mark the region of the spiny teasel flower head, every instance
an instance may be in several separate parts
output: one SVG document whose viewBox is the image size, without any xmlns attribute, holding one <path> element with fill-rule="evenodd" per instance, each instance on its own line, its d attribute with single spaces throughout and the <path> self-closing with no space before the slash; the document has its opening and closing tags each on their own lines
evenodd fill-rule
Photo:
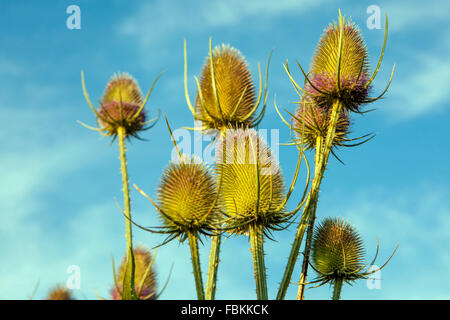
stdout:
<svg viewBox="0 0 450 320">
<path fill-rule="evenodd" d="M 116 136 L 118 127 L 124 127 L 126 131 L 126 136 L 136 136 L 138 132 L 144 128 L 146 120 L 145 110 L 141 109 L 142 103 L 142 95 L 136 81 L 129 75 L 119 73 L 114 76 L 107 85 L 101 102 L 101 106 L 98 112 L 100 116 L 98 120 L 100 126 L 107 135 Z"/>
<path fill-rule="evenodd" d="M 142 245 L 138 245 L 133 250 L 135 269 L 135 289 L 138 299 L 143 300 L 151 300 L 156 299 L 157 293 L 157 287 L 156 276 L 153 265 L 153 258 L 149 250 Z M 116 283 L 118 288 L 114 287 L 111 291 L 111 300 L 121 300 L 122 296 L 120 292 L 122 291 L 127 258 L 128 257 L 124 256 L 118 271 Z"/>
<path fill-rule="evenodd" d="M 345 281 L 355 280 L 355 276 L 361 271 L 364 266 L 364 247 L 363 242 L 358 233 L 349 223 L 339 218 L 328 218 L 316 227 L 312 247 L 312 258 L 315 269 L 323 276 L 332 281 L 338 279 L 342 279 Z"/>
<path fill-rule="evenodd" d="M 47 300 L 75 300 L 72 295 L 71 291 L 69 289 L 62 285 L 58 284 L 53 288 L 49 292 Z"/>
<path fill-rule="evenodd" d="M 282 174 L 278 163 L 271 153 L 270 149 L 254 129 L 235 129 L 229 128 L 221 138 L 216 150 L 216 170 L 218 178 L 221 182 L 220 191 L 221 200 L 227 217 L 226 222 L 228 232 L 239 234 L 247 233 L 250 223 L 262 224 L 265 231 L 276 230 L 287 220 L 284 210 L 285 188 Z"/>
<path fill-rule="evenodd" d="M 318 106 L 325 108 L 331 108 L 333 102 L 339 99 L 347 109 L 358 112 L 361 104 L 365 102 L 368 96 L 370 86 L 365 86 L 370 79 L 369 70 L 369 61 L 366 46 L 359 30 L 357 26 L 350 21 L 344 22 L 343 31 L 339 78 L 339 85 L 337 82 L 338 77 L 337 75 L 339 56 L 340 32 L 340 26 L 335 23 L 328 26 L 325 30 L 320 40 L 314 56 L 310 70 L 309 82 L 305 85 L 305 90 L 313 99 Z"/>
<path fill-rule="evenodd" d="M 157 76 L 144 99 L 143 99 L 141 91 L 135 79 L 126 73 L 118 73 L 114 75 L 108 83 L 106 87 L 98 109 L 94 107 L 87 91 L 84 78 L 84 74 L 82 71 L 81 76 L 83 92 L 86 100 L 89 106 L 96 116 L 98 127 L 92 127 L 81 122 L 80 123 L 87 128 L 99 132 L 104 136 L 111 136 L 115 139 L 119 134 L 119 128 L 121 134 L 123 133 L 126 138 L 134 137 L 139 138 L 138 134 L 153 127 L 159 118 L 159 114 L 155 119 L 147 120 L 147 115 L 144 108 L 153 88 L 154 85 L 162 74 Z"/>
<path fill-rule="evenodd" d="M 365 251 L 363 242 L 357 230 L 347 222 L 340 218 L 326 218 L 315 228 L 312 245 L 312 267 L 318 274 L 317 279 L 311 283 L 320 283 L 319 286 L 327 283 L 334 284 L 339 281 L 342 282 L 351 283 L 359 279 L 368 279 L 370 275 L 384 268 L 393 256 L 398 247 L 398 245 L 387 261 L 380 267 L 374 270 L 362 270 L 367 266 L 373 266 L 378 255 L 378 239 L 377 242 L 377 250 L 374 258 L 369 264 L 364 264 L 364 259 Z"/>
<path fill-rule="evenodd" d="M 103 103 L 116 102 L 121 101 L 129 103 L 142 104 L 142 93 L 136 81 L 132 76 L 127 73 L 116 73 L 108 83 L 105 89 L 102 100 Z"/>
<path fill-rule="evenodd" d="M 295 115 L 292 119 L 293 127 L 298 138 L 303 139 L 306 149 L 314 149 L 316 145 L 316 141 L 318 137 L 326 138 L 326 136 L 329 124 L 330 113 L 329 109 L 317 106 L 315 103 L 311 102 L 310 97 L 304 95 L 302 101 L 298 105 Z M 346 140 L 346 136 L 348 132 L 350 123 L 349 115 L 347 109 L 341 109 L 340 115 L 336 126 L 336 130 L 333 142 L 334 146 L 339 145 L 341 142 Z"/>
<path fill-rule="evenodd" d="M 256 102 L 255 89 L 250 71 L 246 61 L 240 51 L 227 45 L 223 45 L 215 48 L 212 53 L 214 75 L 214 79 L 212 77 L 211 68 L 211 57 L 207 58 L 201 73 L 200 84 L 200 89 L 196 99 L 196 106 L 197 112 L 204 121 L 202 121 L 204 126 L 210 129 L 219 129 L 231 126 L 237 127 L 242 125 L 251 123 L 253 118 L 251 114 Z M 214 80 L 217 91 L 217 97 L 214 91 L 213 82 Z"/>
<path fill-rule="evenodd" d="M 171 162 L 162 175 L 158 191 L 159 210 L 166 226 L 175 234 L 180 235 L 182 240 L 185 239 L 187 232 L 198 232 L 204 234 L 211 230 L 218 216 L 217 196 L 216 185 L 214 177 L 207 166 L 193 157 L 189 158 L 184 155 L 179 163 Z"/>
</svg>

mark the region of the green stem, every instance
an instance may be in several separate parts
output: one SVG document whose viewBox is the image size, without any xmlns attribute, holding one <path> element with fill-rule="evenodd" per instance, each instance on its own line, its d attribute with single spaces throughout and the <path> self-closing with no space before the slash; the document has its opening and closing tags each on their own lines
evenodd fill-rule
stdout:
<svg viewBox="0 0 450 320">
<path fill-rule="evenodd" d="M 333 104 L 330 120 L 324 146 L 322 150 L 320 160 L 315 170 L 315 174 L 313 180 L 309 194 L 303 210 L 303 214 L 296 233 L 294 241 L 292 245 L 288 261 L 277 295 L 277 300 L 283 300 L 286 294 L 298 256 L 305 231 L 309 224 L 312 215 L 315 214 L 315 207 L 318 197 L 320 186 L 332 147 L 336 129 L 336 126 L 342 106 L 339 100 L 336 100 Z"/>
<path fill-rule="evenodd" d="M 264 258 L 263 235 L 262 228 L 259 224 L 251 223 L 249 229 L 251 245 L 251 249 L 253 260 L 254 269 L 256 286 L 257 298 L 259 300 L 268 300 L 267 286 L 266 279 L 266 272 Z"/>
<path fill-rule="evenodd" d="M 216 284 L 217 280 L 218 266 L 220 261 L 219 258 L 221 242 L 221 234 L 211 237 L 211 245 L 209 261 L 209 265 L 207 281 L 206 286 L 206 300 L 215 300 Z"/>
<path fill-rule="evenodd" d="M 343 281 L 342 279 L 337 279 L 334 284 L 334 287 L 332 299 L 335 300 L 339 300 L 340 298 L 341 293 L 342 289 Z"/>
<path fill-rule="evenodd" d="M 310 221 L 308 226 L 305 247 L 303 262 L 302 267 L 302 271 L 299 283 L 299 287 L 297 296 L 297 300 L 304 300 L 304 294 L 306 286 L 306 282 L 311 250 L 312 240 L 314 230 L 314 226 L 316 217 L 316 211 L 318 199 L 318 194 L 311 208 Z M 324 137 L 318 136 L 316 139 L 315 167 L 315 171 L 320 166 L 320 162 L 322 159 L 322 147 L 324 143 Z"/>
<path fill-rule="evenodd" d="M 117 132 L 119 147 L 119 157 L 121 164 L 121 169 L 124 203 L 124 213 L 126 217 L 125 221 L 126 225 L 126 231 L 125 235 L 127 248 L 127 261 L 124 278 L 122 300 L 133 300 L 137 299 L 135 291 L 134 278 L 135 269 L 133 251 L 132 236 L 131 213 L 129 190 L 129 183 L 127 167 L 126 152 L 125 140 L 126 136 L 126 131 L 124 127 L 118 127 Z"/>
<path fill-rule="evenodd" d="M 198 241 L 198 237 L 196 233 L 192 232 L 188 232 L 188 236 L 191 254 L 191 258 L 192 262 L 193 270 L 197 295 L 198 300 L 205 300 L 205 296 L 201 271 L 199 254 Z"/>
</svg>

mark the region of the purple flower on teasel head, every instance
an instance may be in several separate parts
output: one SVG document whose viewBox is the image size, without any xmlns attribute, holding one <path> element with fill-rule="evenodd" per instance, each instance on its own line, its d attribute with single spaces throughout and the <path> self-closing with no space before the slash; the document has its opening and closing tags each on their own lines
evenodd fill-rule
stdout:
<svg viewBox="0 0 450 320">
<path fill-rule="evenodd" d="M 322 36 L 314 55 L 309 75 L 309 81 L 305 88 L 307 93 L 318 106 L 325 108 L 331 108 L 334 102 L 338 100 L 342 103 L 343 107 L 352 111 L 358 112 L 361 104 L 367 100 L 370 87 L 367 85 L 369 80 L 369 64 L 366 46 L 359 30 L 351 21 L 346 21 L 343 27 L 342 46 L 340 52 L 340 27 L 336 24 L 330 24 Z M 339 78 L 336 74 L 339 68 Z M 340 59 L 340 66 L 338 69 L 338 62 Z M 337 82 L 338 77 L 339 79 L 339 85 Z"/>
<path fill-rule="evenodd" d="M 292 120 L 294 129 L 296 134 L 299 139 L 303 139 L 306 149 L 313 149 L 316 145 L 316 141 L 319 136 L 323 138 L 326 136 L 329 124 L 330 113 L 329 108 L 318 106 L 316 103 L 310 102 L 312 98 L 308 96 L 304 96 L 302 102 L 298 103 L 295 115 Z M 350 122 L 348 111 L 346 109 L 342 109 L 336 125 L 336 129 L 333 144 L 334 145 L 338 144 L 346 139 L 346 136 L 349 130 Z"/>
</svg>

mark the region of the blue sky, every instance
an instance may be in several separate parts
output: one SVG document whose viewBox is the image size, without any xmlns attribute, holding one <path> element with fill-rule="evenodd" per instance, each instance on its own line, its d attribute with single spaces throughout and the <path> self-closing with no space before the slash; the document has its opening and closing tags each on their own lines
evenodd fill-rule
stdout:
<svg viewBox="0 0 450 320">
<path fill-rule="evenodd" d="M 84 69 L 88 89 L 93 99 L 100 98 L 107 80 L 117 71 L 130 72 L 145 91 L 160 71 L 167 70 L 156 86 L 147 107 L 151 115 L 159 108 L 166 113 L 173 128 L 192 125 L 193 121 L 184 99 L 183 78 L 183 38 L 187 40 L 191 97 L 195 94 L 194 74 L 198 76 L 208 50 L 208 38 L 212 37 L 214 46 L 226 42 L 242 51 L 255 77 L 258 61 L 264 64 L 271 49 L 275 49 L 270 70 L 268 110 L 260 128 L 279 129 L 282 142 L 287 141 L 289 132 L 275 112 L 273 102 L 275 93 L 278 104 L 292 110 L 297 97 L 281 65 L 288 59 L 292 66 L 297 59 L 307 68 L 324 27 L 337 18 L 338 8 L 358 24 L 366 41 L 373 69 L 381 49 L 384 31 L 366 28 L 367 6 L 375 4 L 388 13 L 390 26 L 388 42 L 381 70 L 374 84 L 374 94 L 383 90 L 393 64 L 398 64 L 389 93 L 373 105 L 377 111 L 351 118 L 354 136 L 376 131 L 377 137 L 361 147 L 341 150 L 339 154 L 345 165 L 331 158 L 322 187 L 317 217 L 342 216 L 356 226 L 365 240 L 368 260 L 375 254 L 376 236 L 380 239 L 379 264 L 384 263 L 399 242 L 399 250 L 381 274 L 381 290 L 369 290 L 364 280 L 343 288 L 342 299 L 450 299 L 450 189 L 448 163 L 449 151 L 448 129 L 450 110 L 448 83 L 450 76 L 450 42 L 449 3 L 445 1 L 316 1 L 296 0 L 258 1 L 219 0 L 91 1 L 2 1 L 0 5 L 0 85 L 0 215 L 0 299 L 28 299 L 38 279 L 40 283 L 35 299 L 44 298 L 52 285 L 66 282 L 68 266 L 79 265 L 81 272 L 81 288 L 73 293 L 79 299 L 96 299 L 95 291 L 106 297 L 112 284 L 111 256 L 120 261 L 125 249 L 124 222 L 113 198 L 122 199 L 117 145 L 78 124 L 77 119 L 92 125 L 95 120 L 82 95 L 79 72 Z M 172 147 L 164 122 L 160 121 L 153 129 L 142 134 L 147 141 L 135 141 L 128 147 L 130 179 L 150 195 L 155 195 L 160 175 L 170 159 Z M 249 245 L 246 238 L 231 237 L 223 243 L 217 295 L 221 299 L 255 299 L 255 293 Z M 174 242 L 159 249 L 156 262 L 159 284 L 165 281 L 173 263 L 174 270 L 162 299 L 194 299 L 195 291 L 187 245 Z M 269 297 L 275 296 L 295 232 L 294 228 L 275 234 L 276 242 L 266 242 Z M 132 190 L 133 217 L 143 225 L 154 226 L 159 224 L 155 211 L 145 198 Z M 297 152 L 292 147 L 280 146 L 280 162 L 287 181 L 292 177 Z M 81 8 L 81 30 L 68 30 L 66 8 L 73 3 Z M 134 240 L 151 247 L 160 243 L 161 237 L 134 228 Z M 308 299 L 329 299 L 331 288 L 325 286 L 305 292 Z M 203 267 L 206 271 L 209 244 L 206 240 L 201 252 Z M 289 206 L 293 207 L 302 190 L 302 180 Z M 291 285 L 287 298 L 295 299 L 297 286 Z M 301 73 L 293 68 L 295 78 L 301 81 Z M 300 276 L 297 268 L 292 281 Z"/>
</svg>

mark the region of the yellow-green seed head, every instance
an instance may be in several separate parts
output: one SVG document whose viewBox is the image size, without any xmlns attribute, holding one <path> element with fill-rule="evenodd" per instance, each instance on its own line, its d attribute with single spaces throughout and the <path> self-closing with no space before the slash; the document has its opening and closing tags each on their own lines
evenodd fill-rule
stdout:
<svg viewBox="0 0 450 320">
<path fill-rule="evenodd" d="M 58 284 L 60 285 L 56 285 L 52 290 L 51 288 L 50 292 L 49 292 L 47 300 L 75 300 L 72 295 L 71 291 L 67 288 L 65 286 Z"/>
<path fill-rule="evenodd" d="M 367 77 L 369 76 L 368 72 L 369 62 L 366 46 L 359 30 L 349 19 L 345 24 L 343 30 L 344 30 L 342 46 L 341 61 L 341 66 L 340 68 L 342 75 L 357 77 L 362 67 L 361 73 Z M 339 25 L 335 23 L 329 25 L 325 30 L 320 40 L 314 56 L 310 71 L 315 74 L 320 74 L 326 72 L 330 74 L 335 74 L 338 61 L 340 33 Z"/>
<path fill-rule="evenodd" d="M 137 136 L 138 132 L 144 129 L 146 118 L 145 110 L 141 110 L 142 100 L 141 92 L 135 80 L 129 74 L 119 74 L 114 75 L 114 76 L 107 85 L 101 102 L 101 106 L 97 113 L 100 115 L 98 122 L 100 126 L 107 135 L 116 136 L 118 133 L 118 128 L 121 127 L 125 128 L 126 136 Z"/>
<path fill-rule="evenodd" d="M 158 192 L 158 198 L 163 220 L 167 226 L 176 228 L 182 232 L 189 231 L 201 231 L 209 226 L 214 221 L 217 216 L 215 183 L 214 178 L 208 168 L 204 164 L 196 162 L 193 158 L 188 160 L 184 159 L 179 163 L 171 163 L 165 170 L 160 181 Z"/>
<path fill-rule="evenodd" d="M 219 129 L 230 125 L 237 126 L 252 120 L 251 117 L 244 119 L 252 110 L 256 103 L 255 94 L 255 90 L 251 74 L 246 61 L 240 52 L 236 49 L 229 46 L 223 45 L 215 48 L 212 53 L 215 80 L 219 105 L 217 103 L 216 95 L 214 94 L 213 85 L 211 74 L 211 64 L 210 57 L 207 58 L 201 73 L 200 84 L 200 94 L 197 95 L 196 102 L 196 108 L 198 113 L 204 120 L 204 126 L 213 129 Z M 200 97 L 204 98 L 202 103 Z"/>
<path fill-rule="evenodd" d="M 118 73 L 113 76 L 109 82 L 106 87 L 103 95 L 102 102 L 105 104 L 112 102 L 120 102 L 131 103 L 140 105 L 142 102 L 142 94 L 136 80 L 130 75 L 126 73 Z"/>
<path fill-rule="evenodd" d="M 221 200 L 228 218 L 228 224 L 236 227 L 230 233 L 246 233 L 251 222 L 261 223 L 266 228 L 270 228 L 280 223 L 282 214 L 280 206 L 284 199 L 284 184 L 281 171 L 269 148 L 254 129 L 228 129 L 218 145 L 216 153 L 217 161 L 216 167 L 218 177 L 221 181 Z"/>
<path fill-rule="evenodd" d="M 346 281 L 351 281 L 357 279 L 359 274 L 362 274 L 364 255 L 364 248 L 363 243 L 358 233 L 349 223 L 337 218 L 327 218 L 316 228 L 313 239 L 312 248 L 312 261 L 315 268 L 319 273 L 319 277 L 331 281 L 338 279 Z"/>
<path fill-rule="evenodd" d="M 156 299 L 157 286 L 156 275 L 152 264 L 149 271 L 147 274 L 147 270 L 152 261 L 153 257 L 148 249 L 142 245 L 138 245 L 133 250 L 135 269 L 135 289 L 137 295 L 140 292 L 138 296 L 139 299 Z M 126 254 L 123 258 L 118 270 L 117 279 L 117 284 L 121 292 L 124 279 L 125 270 L 127 263 L 127 257 Z M 114 301 L 123 299 L 114 287 L 111 291 L 111 297 Z M 143 279 L 143 284 L 141 289 L 140 285 Z"/>
</svg>

